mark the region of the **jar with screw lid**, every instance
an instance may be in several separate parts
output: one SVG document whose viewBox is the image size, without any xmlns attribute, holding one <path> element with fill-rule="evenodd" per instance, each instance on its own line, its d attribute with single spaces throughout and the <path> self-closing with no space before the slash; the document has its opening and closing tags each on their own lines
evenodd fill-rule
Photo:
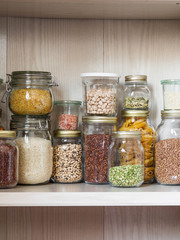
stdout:
<svg viewBox="0 0 180 240">
<path fill-rule="evenodd" d="M 14 131 L 0 131 L 0 188 L 11 188 L 16 186 L 18 182 L 18 173 L 19 155 L 18 148 L 14 140 L 16 136 L 16 132 Z"/>
<path fill-rule="evenodd" d="M 155 177 L 157 182 L 161 184 L 168 185 L 180 185 L 180 110 L 165 110 L 161 111 L 161 113 L 162 118 L 161 122 L 157 128 L 156 134 L 155 153 Z"/>
<path fill-rule="evenodd" d="M 125 110 L 123 111 L 122 112 L 123 120 L 121 125 L 119 129 L 121 131 L 141 131 L 142 135 L 141 142 L 144 149 L 144 183 L 152 183 L 154 180 L 154 129 L 151 125 L 148 118 L 149 114 L 149 111 L 143 110 Z"/>
<path fill-rule="evenodd" d="M 11 126 L 17 133 L 16 143 L 19 149 L 19 177 L 18 184 L 25 184 L 30 185 L 48 183 L 50 179 L 52 172 L 53 161 L 52 158 L 52 148 L 51 137 L 49 131 L 48 121 L 45 117 L 39 116 L 18 116 L 18 121 L 14 122 Z"/>
<path fill-rule="evenodd" d="M 119 187 L 138 187 L 143 184 L 144 178 L 144 151 L 143 147 L 141 143 L 141 139 L 142 133 L 137 131 L 120 131 L 118 132 L 113 132 L 112 137 L 112 142 L 109 148 L 109 182 L 112 186 Z"/>
<path fill-rule="evenodd" d="M 63 131 L 57 130 L 54 132 L 53 145 L 53 166 L 52 181 L 56 183 L 76 183 L 81 182 L 83 178 L 82 157 L 81 133 L 80 131 Z"/>
<path fill-rule="evenodd" d="M 125 87 L 123 93 L 123 108 L 129 110 L 127 109 L 134 110 L 146 110 L 150 109 L 151 99 L 151 94 L 149 89 L 147 85 L 147 76 L 145 75 L 127 75 L 129 76 L 125 76 Z"/>
<path fill-rule="evenodd" d="M 119 75 L 114 73 L 82 73 L 81 76 L 83 84 L 83 92 L 84 100 L 83 104 L 84 110 L 84 114 L 85 116 L 89 115 L 106 116 L 116 116 L 117 114 L 118 91 L 119 81 Z"/>
<path fill-rule="evenodd" d="M 83 120 L 83 137 L 84 159 L 84 174 L 85 182 L 88 183 L 99 184 L 103 184 L 108 183 L 108 149 L 111 142 L 111 137 L 112 131 L 116 131 L 117 118 L 115 117 L 103 117 L 92 116 L 88 117 L 83 117 L 82 122 Z"/>
<path fill-rule="evenodd" d="M 57 86 L 57 84 L 52 81 L 52 76 L 50 72 L 30 71 L 16 71 L 9 75 L 8 74 L 9 79 L 7 83 L 7 90 L 9 93 L 8 97 L 9 101 L 9 107 L 12 113 L 18 115 L 46 115 L 52 112 L 53 104 L 54 98 L 53 100 L 52 86 Z"/>
</svg>

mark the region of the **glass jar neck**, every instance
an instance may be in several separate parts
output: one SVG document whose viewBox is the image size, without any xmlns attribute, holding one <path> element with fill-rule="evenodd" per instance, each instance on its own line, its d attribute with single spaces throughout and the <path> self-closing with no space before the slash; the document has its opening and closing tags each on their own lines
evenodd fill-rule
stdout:
<svg viewBox="0 0 180 240">
<path fill-rule="evenodd" d="M 50 119 L 48 117 L 44 118 L 45 117 L 33 119 L 23 118 L 17 117 L 16 119 L 12 119 L 10 123 L 10 128 L 13 130 L 24 130 L 47 130 L 47 132 L 50 128 Z"/>
</svg>

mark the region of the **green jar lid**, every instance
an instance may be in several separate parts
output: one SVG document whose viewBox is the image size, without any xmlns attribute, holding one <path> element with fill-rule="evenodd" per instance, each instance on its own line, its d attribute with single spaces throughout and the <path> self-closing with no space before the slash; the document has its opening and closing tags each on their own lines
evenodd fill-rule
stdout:
<svg viewBox="0 0 180 240">
<path fill-rule="evenodd" d="M 75 137 L 80 137 L 81 136 L 81 132 L 79 131 L 67 131 L 59 130 L 55 130 L 54 133 L 54 137 L 59 137 L 63 138 L 64 137 L 68 138 Z"/>
<path fill-rule="evenodd" d="M 167 84 L 172 85 L 176 85 L 180 84 L 180 79 L 170 79 L 166 80 L 161 80 L 161 84 L 164 85 L 169 85 Z"/>
<path fill-rule="evenodd" d="M 111 117 L 95 116 L 86 116 L 82 118 L 83 123 L 84 122 L 91 123 L 112 123 L 116 124 L 117 122 L 117 117 Z"/>
<path fill-rule="evenodd" d="M 141 138 L 142 136 L 142 132 L 140 131 L 116 131 L 118 132 L 113 132 L 112 135 L 113 137 L 118 138 Z"/>
</svg>

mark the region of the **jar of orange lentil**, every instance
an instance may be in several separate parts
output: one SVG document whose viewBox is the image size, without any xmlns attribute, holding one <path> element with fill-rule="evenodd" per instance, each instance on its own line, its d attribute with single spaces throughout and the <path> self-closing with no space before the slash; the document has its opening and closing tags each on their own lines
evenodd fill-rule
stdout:
<svg viewBox="0 0 180 240">
<path fill-rule="evenodd" d="M 18 115 L 46 115 L 52 112 L 53 104 L 53 99 L 52 86 L 57 86 L 57 84 L 52 81 L 52 76 L 50 72 L 30 71 L 16 71 L 11 73 L 13 75 L 8 75 L 9 79 L 7 83 L 7 90 L 9 93 L 9 107 L 12 113 Z"/>
<path fill-rule="evenodd" d="M 118 130 L 123 131 L 141 131 L 142 135 L 141 142 L 144 149 L 144 183 L 152 183 L 154 180 L 154 130 L 152 126 L 150 125 L 148 117 L 149 115 L 149 111 L 143 110 L 126 110 L 122 111 L 123 118 L 123 122 Z"/>
</svg>

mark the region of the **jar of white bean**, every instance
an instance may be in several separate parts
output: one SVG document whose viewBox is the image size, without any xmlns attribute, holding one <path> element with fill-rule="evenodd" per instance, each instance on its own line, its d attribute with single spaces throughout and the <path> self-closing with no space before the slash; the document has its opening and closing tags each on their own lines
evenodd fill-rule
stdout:
<svg viewBox="0 0 180 240">
<path fill-rule="evenodd" d="M 83 90 L 84 100 L 83 104 L 84 108 L 84 114 L 85 116 L 89 115 L 104 116 L 116 116 L 117 114 L 117 103 L 118 91 L 119 79 L 119 75 L 115 73 L 82 73 L 81 76 L 83 84 Z"/>
</svg>

